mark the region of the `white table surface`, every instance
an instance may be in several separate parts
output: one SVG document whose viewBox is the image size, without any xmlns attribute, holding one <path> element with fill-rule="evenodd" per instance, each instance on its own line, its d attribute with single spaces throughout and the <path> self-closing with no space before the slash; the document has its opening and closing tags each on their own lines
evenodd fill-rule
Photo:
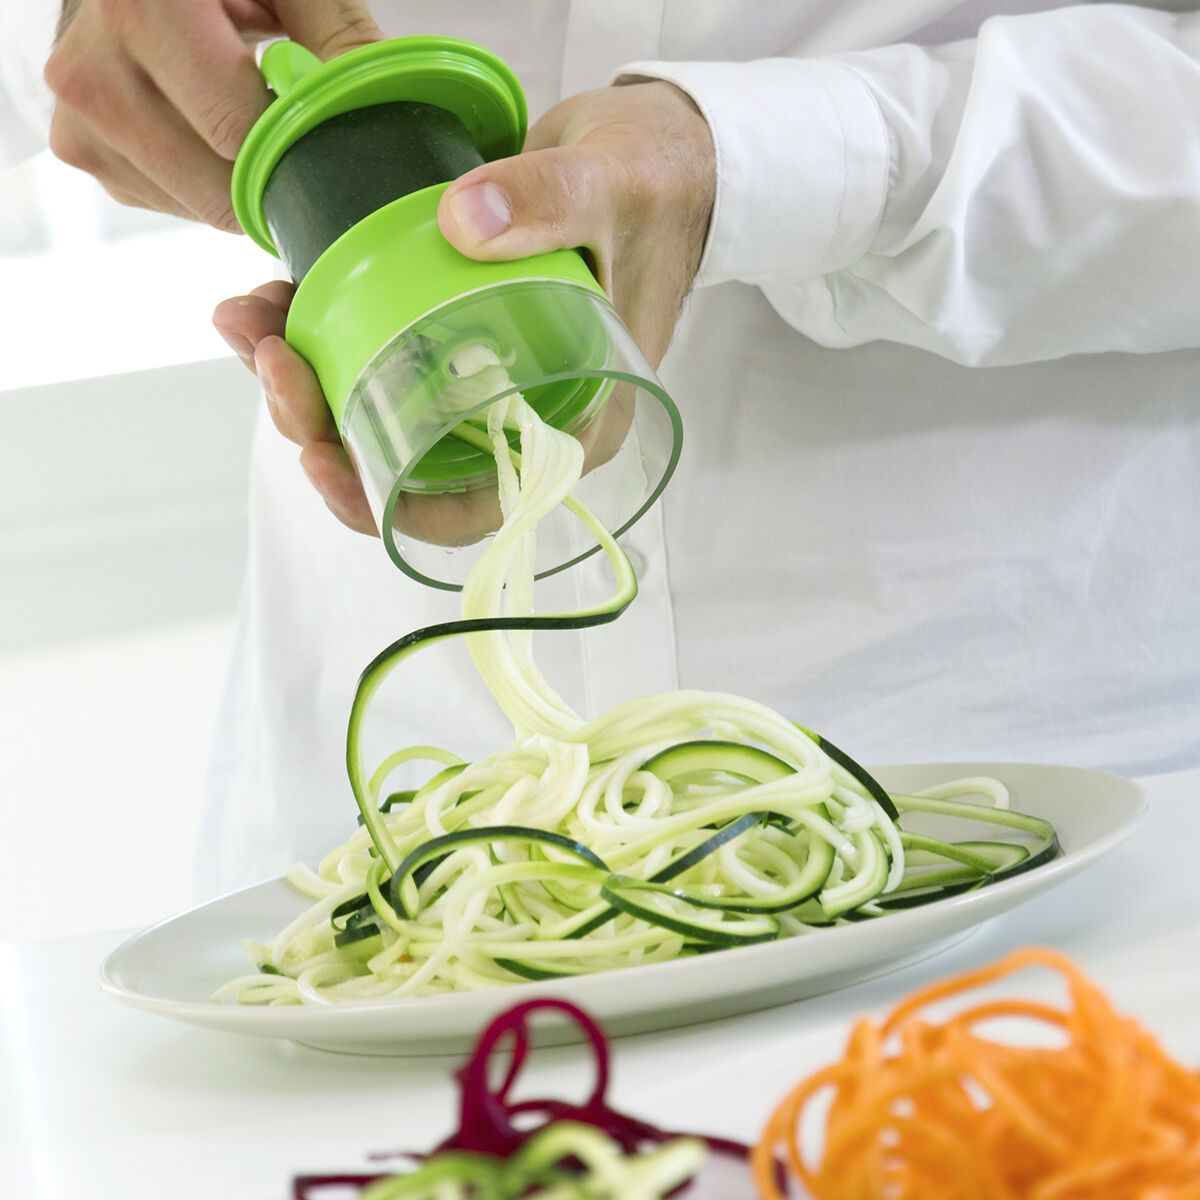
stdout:
<svg viewBox="0 0 1200 1200">
<path fill-rule="evenodd" d="M 391 1059 L 341 1056 L 278 1042 L 210 1032 L 126 1008 L 100 992 L 96 975 L 102 959 L 128 935 L 124 932 L 0 948 L 0 1194 L 30 1200 L 200 1200 L 286 1200 L 292 1175 L 315 1169 L 365 1170 L 367 1151 L 428 1148 L 454 1125 L 455 1093 L 449 1077 L 462 1058 Z M 932 979 L 991 960 L 1020 945 L 1041 944 L 1064 949 L 1107 990 L 1117 1006 L 1154 1030 L 1172 1055 L 1200 1067 L 1200 770 L 1144 780 L 1150 815 L 1126 843 L 1082 874 L 983 928 L 941 955 L 842 991 L 754 1014 L 614 1042 L 613 1105 L 676 1129 L 707 1131 L 752 1140 L 775 1103 L 793 1083 L 839 1055 L 852 1018 L 882 1012 L 900 995 Z M 591 1079 L 584 1048 L 535 1051 L 523 1094 L 582 1096 Z M 1038 974 L 1022 978 L 1022 990 L 1054 997 Z M 87 870 L 69 880 L 86 904 Z"/>
</svg>

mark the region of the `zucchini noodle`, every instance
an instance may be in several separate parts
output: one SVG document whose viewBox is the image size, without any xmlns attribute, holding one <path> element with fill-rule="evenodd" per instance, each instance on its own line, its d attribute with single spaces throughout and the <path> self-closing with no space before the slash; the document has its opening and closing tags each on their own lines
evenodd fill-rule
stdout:
<svg viewBox="0 0 1200 1200">
<path fill-rule="evenodd" d="M 588 720 L 571 710 L 539 672 L 533 658 L 532 631 L 586 627 L 614 620 L 636 595 L 636 578 L 623 550 L 571 493 L 583 470 L 583 450 L 575 438 L 547 426 L 518 393 L 492 404 L 485 427 L 460 425 L 458 435 L 491 449 L 496 457 L 503 524 L 474 566 L 463 591 L 461 619 L 416 631 L 387 648 L 364 670 L 348 724 L 347 767 L 363 826 L 313 870 L 297 865 L 286 876 L 314 904 L 268 944 L 244 943 L 257 971 L 226 983 L 214 998 L 261 1004 L 324 1003 L 437 994 L 617 968 L 783 937 L 947 894 L 1041 862 L 1057 845 L 1049 825 L 1005 810 L 1007 796 L 994 780 L 942 786 L 927 797 L 889 797 L 865 771 L 829 743 L 755 701 L 708 691 L 682 690 L 636 698 Z M 410 747 L 369 770 L 360 747 L 363 719 L 379 686 L 415 649 L 451 636 L 463 636 L 477 672 L 515 729 L 512 746 L 468 764 L 434 747 Z M 533 614 L 534 538 L 539 520 L 564 503 L 600 542 L 614 570 L 615 590 L 608 604 L 571 614 Z M 1034 848 L 982 841 L 963 849 L 901 831 L 898 816 L 915 808 L 989 821 L 996 816 L 1038 843 Z M 421 788 L 389 796 L 389 782 L 401 766 L 422 758 L 435 768 Z M 509 448 L 509 430 L 519 432 L 519 457 Z M 916 869 L 906 870 L 907 849 L 919 855 Z"/>
<path fill-rule="evenodd" d="M 583 1123 L 560 1121 L 536 1133 L 507 1160 L 457 1150 L 437 1155 L 410 1173 L 389 1177 L 366 1188 L 358 1200 L 469 1200 L 473 1198 L 537 1196 L 541 1200 L 663 1200 L 678 1191 L 694 1175 L 705 1159 L 707 1149 L 699 1140 L 680 1138 L 638 1153 L 626 1155 L 620 1146 L 604 1133 Z"/>
</svg>

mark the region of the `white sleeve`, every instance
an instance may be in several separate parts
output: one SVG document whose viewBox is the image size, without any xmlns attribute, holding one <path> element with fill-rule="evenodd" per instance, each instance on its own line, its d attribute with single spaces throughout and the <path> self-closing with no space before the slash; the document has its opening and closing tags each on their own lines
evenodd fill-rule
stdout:
<svg viewBox="0 0 1200 1200">
<path fill-rule="evenodd" d="M 1105 4 L 985 21 L 975 39 L 929 50 L 908 44 L 809 59 L 773 59 L 748 63 L 631 63 L 621 75 L 666 78 L 690 93 L 711 125 L 717 150 L 718 194 L 698 285 L 740 280 L 759 286 L 785 320 L 822 345 L 849 346 L 880 339 L 910 344 L 969 365 L 1018 363 L 1105 350 L 1150 352 L 1200 344 L 1200 16 Z"/>
<path fill-rule="evenodd" d="M 0 5 L 0 170 L 45 148 L 53 109 L 53 95 L 43 81 L 42 70 L 51 49 L 61 7 L 61 0 L 4 0 Z"/>
</svg>

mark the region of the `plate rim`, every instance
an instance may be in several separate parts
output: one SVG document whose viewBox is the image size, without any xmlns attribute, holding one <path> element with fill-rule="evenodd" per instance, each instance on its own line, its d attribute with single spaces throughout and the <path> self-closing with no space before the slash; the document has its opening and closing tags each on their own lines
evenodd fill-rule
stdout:
<svg viewBox="0 0 1200 1200">
<path fill-rule="evenodd" d="M 573 990 L 617 977 L 624 984 L 656 969 L 673 968 L 673 978 L 711 969 L 708 955 L 660 963 L 638 964 L 551 981 L 524 981 L 501 987 L 450 994 L 348 1001 L 318 1005 L 240 1006 L 204 1000 L 176 1000 L 133 989 L 114 977 L 124 958 L 146 940 L 217 905 L 270 887 L 288 886 L 284 876 L 275 876 L 208 900 L 168 916 L 123 939 L 100 963 L 98 984 L 105 993 L 135 1009 L 226 1032 L 281 1039 L 303 1038 L 296 1028 L 324 1022 L 335 1036 L 340 1025 L 352 1024 L 366 1014 L 408 1014 L 414 1019 L 452 1004 L 466 1016 L 490 1006 L 488 1000 L 497 996 L 510 997 L 513 1004 L 550 990 Z M 1020 904 L 1019 894 L 1031 890 L 1036 894 L 1066 880 L 1126 840 L 1143 821 L 1149 808 L 1145 790 L 1137 780 L 1102 769 L 1025 761 L 896 762 L 867 768 L 874 774 L 897 770 L 946 770 L 948 778 L 995 773 L 995 769 L 1046 772 L 1101 779 L 1125 791 L 1126 810 L 1112 828 L 1046 864 L 976 891 L 963 893 L 924 906 L 887 914 L 887 928 L 900 932 L 929 921 L 931 912 L 963 914 L 982 907 L 986 912 L 975 920 L 957 921 L 953 928 L 970 930 Z M 809 940 L 801 936 L 722 950 L 720 961 L 733 965 L 763 958 L 786 957 Z M 863 940 L 862 930 L 879 926 L 874 922 L 821 929 L 817 934 L 825 944 L 839 946 L 850 940 Z M 945 932 L 929 937 L 931 943 L 945 939 Z M 398 1038 L 402 1031 L 398 1026 L 389 1036 Z M 1019 899 L 1003 903 L 1014 892 Z M 267 1023 L 278 1028 L 259 1028 Z"/>
</svg>

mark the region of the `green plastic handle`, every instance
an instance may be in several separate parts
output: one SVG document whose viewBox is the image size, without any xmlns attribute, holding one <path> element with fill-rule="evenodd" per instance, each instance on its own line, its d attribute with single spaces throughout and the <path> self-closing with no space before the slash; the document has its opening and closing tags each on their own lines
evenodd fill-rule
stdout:
<svg viewBox="0 0 1200 1200">
<path fill-rule="evenodd" d="M 284 96 L 309 74 L 323 65 L 321 60 L 305 47 L 291 40 L 281 40 L 273 43 L 264 51 L 260 68 L 262 74 L 277 96 Z"/>
</svg>

